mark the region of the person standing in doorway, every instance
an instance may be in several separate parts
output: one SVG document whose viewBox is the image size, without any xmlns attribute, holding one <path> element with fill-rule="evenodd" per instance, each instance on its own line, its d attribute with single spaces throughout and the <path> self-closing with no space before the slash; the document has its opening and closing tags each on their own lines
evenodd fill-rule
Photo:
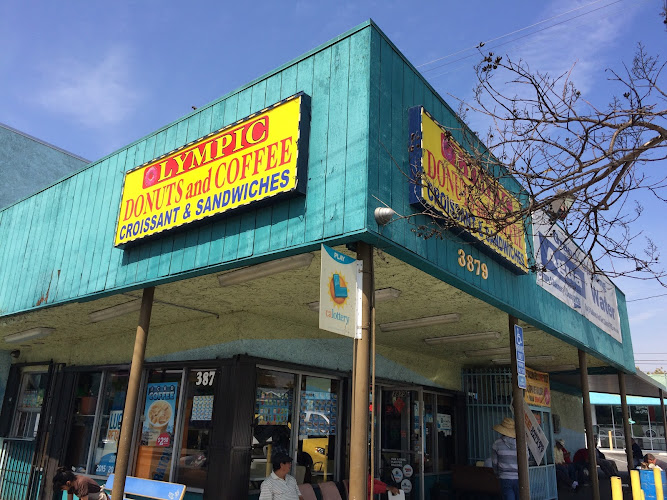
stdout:
<svg viewBox="0 0 667 500">
<path fill-rule="evenodd" d="M 500 482 L 503 500 L 519 500 L 519 494 L 518 463 L 517 457 L 516 434 L 514 420 L 510 418 L 504 418 L 502 422 L 492 428 L 501 435 L 492 445 L 492 467 Z"/>
</svg>

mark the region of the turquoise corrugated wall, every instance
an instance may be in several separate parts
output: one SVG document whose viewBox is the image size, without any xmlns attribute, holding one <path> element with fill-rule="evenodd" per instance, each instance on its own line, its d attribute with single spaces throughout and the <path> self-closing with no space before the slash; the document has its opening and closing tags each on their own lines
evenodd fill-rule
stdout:
<svg viewBox="0 0 667 500">
<path fill-rule="evenodd" d="M 445 238 L 420 238 L 414 230 L 415 225 L 428 223 L 426 216 L 416 216 L 410 225 L 405 221 L 378 227 L 372 216 L 374 209 L 383 202 L 404 216 L 418 212 L 409 203 L 409 184 L 406 177 L 409 172 L 408 146 L 409 142 L 408 109 L 421 104 L 443 125 L 449 128 L 459 142 L 464 144 L 461 130 L 463 126 L 453 111 L 379 29 L 373 29 L 371 41 L 371 88 L 370 95 L 368 228 L 377 234 L 376 244 L 387 245 L 386 251 L 447 282 L 477 297 L 538 326 L 565 340 L 602 355 L 610 361 L 634 372 L 631 338 L 624 296 L 617 292 L 623 339 L 623 344 L 619 343 L 537 285 L 535 275 L 516 275 L 473 245 L 466 244 L 452 234 L 447 234 Z M 459 247 L 489 265 L 489 279 L 485 280 L 457 264 Z M 517 192 L 517 185 L 504 177 L 503 182 L 508 189 Z"/>
<path fill-rule="evenodd" d="M 314 246 L 319 242 L 363 230 L 366 223 L 366 175 L 369 111 L 368 107 L 371 27 L 367 22 L 350 32 L 178 121 L 91 165 L 87 169 L 0 213 L 0 236 L 5 262 L 13 264 L 0 267 L 0 316 L 147 284 L 168 281 L 225 267 L 240 259 L 268 259 L 271 254 Z M 229 215 L 195 228 L 174 233 L 123 251 L 112 246 L 124 172 L 301 91 L 311 96 L 311 124 L 306 196 L 278 202 L 266 207 Z"/>
</svg>

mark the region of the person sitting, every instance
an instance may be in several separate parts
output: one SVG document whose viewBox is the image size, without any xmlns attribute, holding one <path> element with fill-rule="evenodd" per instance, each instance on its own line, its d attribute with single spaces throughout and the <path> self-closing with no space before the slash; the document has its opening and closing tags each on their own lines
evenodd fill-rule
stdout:
<svg viewBox="0 0 667 500">
<path fill-rule="evenodd" d="M 667 462 L 664 461 L 656 458 L 653 454 L 650 453 L 645 455 L 644 460 L 645 463 L 648 464 L 649 468 L 657 467 L 661 469 L 662 470 L 667 470 Z"/>
<path fill-rule="evenodd" d="M 642 463 L 644 456 L 640 446 L 638 444 L 634 438 L 631 439 L 632 443 L 632 453 L 634 465 L 634 467 L 638 467 L 640 463 Z"/>
<path fill-rule="evenodd" d="M 562 439 L 558 439 L 554 449 L 554 458 L 557 480 L 563 484 L 575 489 L 579 486 L 577 467 L 571 462 L 570 454 L 565 447 L 565 441 Z"/>
<path fill-rule="evenodd" d="M 595 448 L 596 456 L 596 461 L 604 475 L 608 478 L 615 476 L 618 476 L 618 470 L 615 463 L 611 460 L 607 460 L 597 447 Z M 588 448 L 580 448 L 575 454 L 572 460 L 574 464 L 585 470 L 589 470 L 589 465 Z"/>
<path fill-rule="evenodd" d="M 100 486 L 92 479 L 88 477 L 80 475 L 76 475 L 70 470 L 64 467 L 59 467 L 56 472 L 53 478 L 53 488 L 54 492 L 66 491 L 68 500 L 73 500 L 73 495 L 75 495 L 81 500 L 109 500 L 108 496 Z"/>
<path fill-rule="evenodd" d="M 292 464 L 292 458 L 285 454 L 278 453 L 272 455 L 272 464 L 273 472 L 261 483 L 259 500 L 303 500 L 297 485 L 296 479 L 289 474 Z"/>
<path fill-rule="evenodd" d="M 618 469 L 616 463 L 612 460 L 608 460 L 602 452 L 596 447 L 596 459 L 603 473 L 609 478 L 619 475 Z"/>
</svg>

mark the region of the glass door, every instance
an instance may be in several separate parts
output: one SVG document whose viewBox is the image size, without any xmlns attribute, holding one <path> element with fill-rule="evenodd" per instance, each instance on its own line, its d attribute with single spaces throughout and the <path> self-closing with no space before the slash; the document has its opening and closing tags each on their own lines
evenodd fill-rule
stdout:
<svg viewBox="0 0 667 500">
<path fill-rule="evenodd" d="M 378 430 L 380 451 L 377 474 L 382 481 L 390 485 L 395 485 L 404 491 L 406 499 L 415 500 L 424 500 L 424 484 L 423 480 L 424 468 L 424 411 L 423 394 L 421 388 L 407 387 L 382 387 L 379 404 L 380 414 Z"/>
</svg>

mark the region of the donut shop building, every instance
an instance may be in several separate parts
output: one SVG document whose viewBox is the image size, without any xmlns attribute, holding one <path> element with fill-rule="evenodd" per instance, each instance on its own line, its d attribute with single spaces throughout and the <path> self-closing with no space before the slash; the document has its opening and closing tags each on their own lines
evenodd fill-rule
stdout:
<svg viewBox="0 0 667 500">
<path fill-rule="evenodd" d="M 558 226 L 547 220 L 532 220 L 534 237 L 519 227 L 492 236 L 464 231 L 475 211 L 468 211 L 461 228 L 427 239 L 420 228 L 430 224 L 423 206 L 453 207 L 457 202 L 444 177 L 455 175 L 462 184 L 474 178 L 460 119 L 375 24 L 369 21 L 242 87 L 70 175 L 59 182 L 0 211 L 0 344 L 5 395 L 0 418 L 0 497 L 5 498 L 51 498 L 50 480 L 59 464 L 104 483 L 124 459 L 127 476 L 186 484 L 186 498 L 257 498 L 260 482 L 271 472 L 270 456 L 280 450 L 294 458 L 293 473 L 299 483 L 349 482 L 350 492 L 366 474 L 371 451 L 375 475 L 399 483 L 409 499 L 427 500 L 434 489 L 453 489 L 457 469 L 489 458 L 495 424 L 512 415 L 515 325 L 522 327 L 527 383 L 526 402 L 547 441 L 539 460 L 529 452 L 531 498 L 557 498 L 552 443 L 563 436 L 573 448 L 585 447 L 580 366 L 591 374 L 627 381 L 628 392 L 657 398 L 659 389 L 636 377 L 624 294 L 606 280 L 591 298 L 585 274 L 575 283 L 548 264 L 555 252 L 540 254 L 536 241 L 547 247 Z M 505 174 L 499 182 L 505 204 L 520 203 L 525 193 Z M 419 188 L 409 177 L 425 175 L 435 188 Z M 127 394 L 136 396 L 136 412 L 127 419 Z M 573 305 L 564 290 L 575 290 L 583 298 Z M 127 456 L 120 452 L 121 435 L 129 436 Z M 538 274 L 530 266 L 541 258 L 546 270 Z"/>
</svg>

